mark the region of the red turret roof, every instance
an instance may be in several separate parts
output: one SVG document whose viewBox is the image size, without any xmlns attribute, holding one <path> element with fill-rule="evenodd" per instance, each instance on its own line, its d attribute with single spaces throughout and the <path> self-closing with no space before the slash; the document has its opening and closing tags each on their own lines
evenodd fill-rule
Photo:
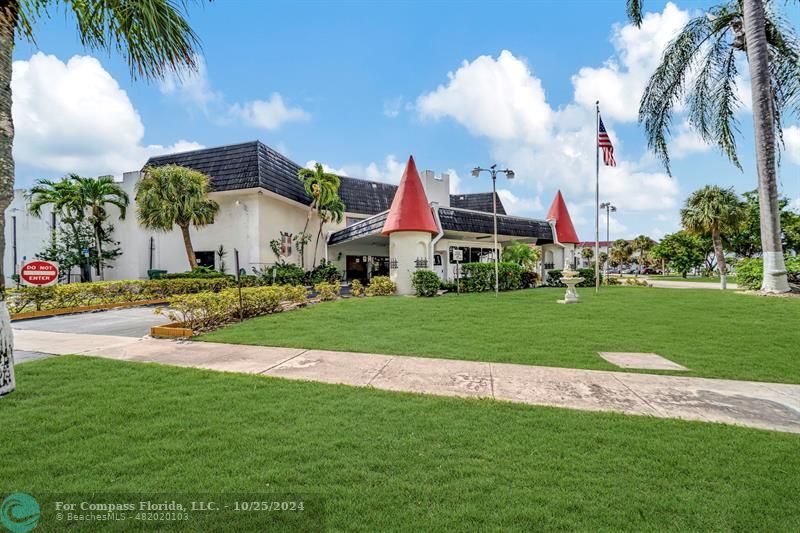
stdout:
<svg viewBox="0 0 800 533">
<path fill-rule="evenodd" d="M 383 236 L 398 231 L 423 231 L 437 234 L 438 230 L 419 175 L 413 157 L 410 156 L 405 170 L 394 198 L 388 215 L 382 231 Z"/>
<path fill-rule="evenodd" d="M 548 211 L 546 219 L 555 221 L 556 232 L 558 241 L 563 244 L 569 244 L 567 243 L 577 244 L 580 242 L 576 232 L 565 202 L 559 189 Z"/>
</svg>

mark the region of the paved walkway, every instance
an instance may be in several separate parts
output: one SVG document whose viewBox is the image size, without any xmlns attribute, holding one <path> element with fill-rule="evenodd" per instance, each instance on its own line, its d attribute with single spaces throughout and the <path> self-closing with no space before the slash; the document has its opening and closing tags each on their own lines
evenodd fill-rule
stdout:
<svg viewBox="0 0 800 533">
<path fill-rule="evenodd" d="M 261 374 L 270 376 L 448 396 L 487 398 L 529 404 L 725 423 L 789 432 L 800 433 L 800 385 L 793 385 L 559 368 L 385 355 L 164 340 L 116 336 L 16 330 L 14 339 L 19 350 L 57 354 L 78 354 L 130 361 L 148 362 L 225 371 Z"/>
<path fill-rule="evenodd" d="M 673 280 L 662 280 L 655 278 L 649 278 L 647 282 L 654 287 L 661 288 L 694 289 L 710 289 L 721 290 L 718 282 L 679 281 Z M 734 290 L 738 289 L 738 284 L 729 282 L 727 285 L 727 290 Z"/>
</svg>

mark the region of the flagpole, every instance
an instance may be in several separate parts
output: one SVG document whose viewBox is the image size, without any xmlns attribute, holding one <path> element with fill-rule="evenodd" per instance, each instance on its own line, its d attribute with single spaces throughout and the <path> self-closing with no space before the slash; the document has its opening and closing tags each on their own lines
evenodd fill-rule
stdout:
<svg viewBox="0 0 800 533">
<path fill-rule="evenodd" d="M 600 115 L 599 108 L 599 99 L 596 103 L 596 132 L 595 139 L 596 145 L 595 149 L 596 155 L 596 179 L 595 202 L 596 213 L 595 220 L 595 234 L 596 238 L 595 243 L 595 285 L 596 293 L 599 293 L 599 286 L 600 282 L 599 277 L 599 119 Z"/>
</svg>

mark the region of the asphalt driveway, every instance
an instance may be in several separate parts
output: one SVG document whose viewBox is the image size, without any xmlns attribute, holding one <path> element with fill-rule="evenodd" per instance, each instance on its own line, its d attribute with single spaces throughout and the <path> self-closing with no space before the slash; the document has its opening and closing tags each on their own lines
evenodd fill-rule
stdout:
<svg viewBox="0 0 800 533">
<path fill-rule="evenodd" d="M 21 320 L 12 322 L 12 329 L 34 330 L 67 333 L 75 333 L 95 335 L 107 335 L 131 337 L 141 337 L 148 334 L 150 327 L 168 322 L 166 317 L 154 314 L 155 307 L 149 307 L 137 307 L 58 316 L 52 317 Z"/>
</svg>

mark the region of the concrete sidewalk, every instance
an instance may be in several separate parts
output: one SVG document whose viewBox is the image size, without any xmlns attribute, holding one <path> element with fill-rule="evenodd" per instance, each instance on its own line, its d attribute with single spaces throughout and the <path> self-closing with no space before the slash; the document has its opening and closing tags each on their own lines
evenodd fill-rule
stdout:
<svg viewBox="0 0 800 533">
<path fill-rule="evenodd" d="M 702 289 L 721 290 L 719 282 L 707 282 L 687 281 L 665 280 L 661 280 L 657 278 L 648 278 L 647 280 L 650 285 L 657 288 L 693 289 Z M 739 286 L 735 283 L 729 283 L 727 285 L 727 290 L 737 290 Z"/>
<path fill-rule="evenodd" d="M 487 398 L 528 404 L 726 423 L 773 430 L 800 433 L 800 385 L 794 385 L 627 373 L 386 355 L 165 340 L 24 330 L 15 330 L 16 349 L 53 354 L 78 354 L 130 361 L 147 362 L 224 371 L 260 374 L 276 377 L 361 386 L 370 386 L 381 389 L 449 396 Z"/>
</svg>

